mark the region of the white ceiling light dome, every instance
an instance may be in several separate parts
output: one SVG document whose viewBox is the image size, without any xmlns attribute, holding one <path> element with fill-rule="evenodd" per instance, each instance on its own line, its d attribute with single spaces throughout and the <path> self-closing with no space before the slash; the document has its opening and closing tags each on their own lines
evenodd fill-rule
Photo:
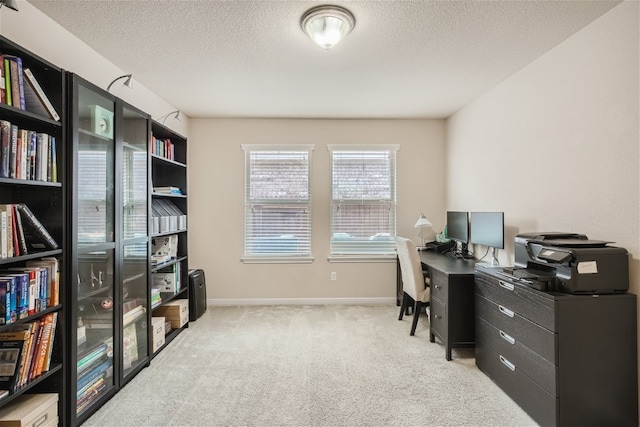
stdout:
<svg viewBox="0 0 640 427">
<path fill-rule="evenodd" d="M 350 11 L 339 6 L 329 5 L 322 5 L 309 10 L 301 17 L 301 27 L 316 44 L 326 49 L 330 49 L 342 40 L 348 34 L 352 31 L 355 25 L 355 19 Z"/>
</svg>

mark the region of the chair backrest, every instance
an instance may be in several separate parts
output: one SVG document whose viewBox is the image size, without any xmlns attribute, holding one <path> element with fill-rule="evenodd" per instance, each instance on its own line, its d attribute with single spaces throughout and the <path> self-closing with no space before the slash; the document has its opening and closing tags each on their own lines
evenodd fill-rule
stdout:
<svg viewBox="0 0 640 427">
<path fill-rule="evenodd" d="M 404 291 L 416 301 L 419 295 L 425 290 L 425 281 L 419 256 L 415 244 L 410 240 L 404 237 L 396 236 L 396 246 L 400 265 Z"/>
</svg>

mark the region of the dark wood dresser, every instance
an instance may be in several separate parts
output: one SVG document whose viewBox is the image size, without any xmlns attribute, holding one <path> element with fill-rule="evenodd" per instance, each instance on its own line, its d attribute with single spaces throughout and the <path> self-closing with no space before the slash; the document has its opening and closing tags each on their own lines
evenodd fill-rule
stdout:
<svg viewBox="0 0 640 427">
<path fill-rule="evenodd" d="M 638 425 L 637 323 L 636 310 L 636 296 L 630 293 L 607 295 L 575 295 L 538 291 L 501 275 L 502 268 L 476 267 L 475 283 L 476 365 L 515 401 L 537 422 L 545 426 L 569 426 Z"/>
</svg>

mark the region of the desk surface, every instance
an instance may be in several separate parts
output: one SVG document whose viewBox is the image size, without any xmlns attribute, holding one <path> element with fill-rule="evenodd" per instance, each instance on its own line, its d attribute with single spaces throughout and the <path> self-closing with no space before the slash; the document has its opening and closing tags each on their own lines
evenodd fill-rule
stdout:
<svg viewBox="0 0 640 427">
<path fill-rule="evenodd" d="M 472 259 L 457 259 L 449 255 L 439 253 L 432 251 L 420 251 L 419 254 L 421 262 L 448 275 L 474 275 L 474 270 L 476 261 Z"/>
</svg>

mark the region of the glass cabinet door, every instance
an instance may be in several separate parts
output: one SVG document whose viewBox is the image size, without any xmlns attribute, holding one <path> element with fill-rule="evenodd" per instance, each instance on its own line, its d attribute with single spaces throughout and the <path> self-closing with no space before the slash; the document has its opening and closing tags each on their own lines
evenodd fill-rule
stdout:
<svg viewBox="0 0 640 427">
<path fill-rule="evenodd" d="M 123 378 L 135 372 L 135 368 L 147 362 L 149 353 L 148 306 L 148 188 L 147 180 L 148 174 L 148 118 L 125 106 L 123 110 L 122 141 L 122 243 L 123 271 L 122 294 L 122 373 Z"/>
<path fill-rule="evenodd" d="M 74 115 L 72 132 L 74 137 L 73 162 L 73 208 L 72 229 L 73 273 L 76 283 L 74 310 L 77 327 L 77 336 L 71 341 L 76 343 L 75 375 L 73 379 L 73 392 L 76 397 L 75 414 L 80 417 L 115 386 L 113 371 L 114 307 L 115 250 L 114 235 L 115 152 L 114 135 L 114 100 L 99 94 L 100 89 L 95 89 L 74 80 Z"/>
</svg>

